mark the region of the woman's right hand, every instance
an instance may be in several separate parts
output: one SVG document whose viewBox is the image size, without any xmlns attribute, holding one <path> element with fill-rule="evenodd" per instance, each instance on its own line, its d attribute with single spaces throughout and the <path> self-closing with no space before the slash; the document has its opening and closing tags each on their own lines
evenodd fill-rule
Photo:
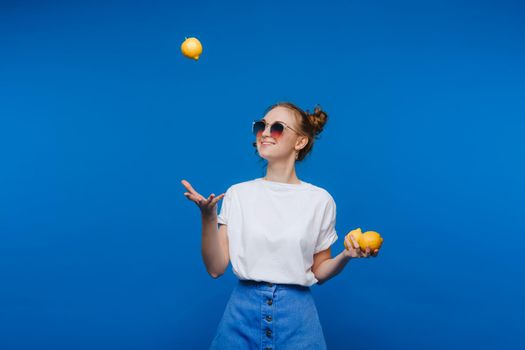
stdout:
<svg viewBox="0 0 525 350">
<path fill-rule="evenodd" d="M 202 215 L 206 216 L 213 215 L 216 211 L 216 203 L 224 197 L 225 193 L 215 197 L 214 192 L 206 199 L 196 191 L 194 189 L 189 182 L 185 180 L 181 180 L 181 183 L 184 185 L 188 192 L 185 192 L 184 194 L 188 200 L 195 202 L 201 211 Z"/>
</svg>

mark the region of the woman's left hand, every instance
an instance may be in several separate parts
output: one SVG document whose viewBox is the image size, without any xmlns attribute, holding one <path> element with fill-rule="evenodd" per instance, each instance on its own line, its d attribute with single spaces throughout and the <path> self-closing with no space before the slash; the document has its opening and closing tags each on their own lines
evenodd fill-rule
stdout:
<svg viewBox="0 0 525 350">
<path fill-rule="evenodd" d="M 362 250 L 357 242 L 353 236 L 349 235 L 349 236 L 345 237 L 346 246 L 350 248 L 346 249 L 346 247 L 343 252 L 344 255 L 351 258 L 364 258 L 375 257 L 378 255 L 379 251 L 380 250 L 376 249 L 375 250 L 371 252 L 370 248 L 368 246 L 365 251 Z"/>
</svg>

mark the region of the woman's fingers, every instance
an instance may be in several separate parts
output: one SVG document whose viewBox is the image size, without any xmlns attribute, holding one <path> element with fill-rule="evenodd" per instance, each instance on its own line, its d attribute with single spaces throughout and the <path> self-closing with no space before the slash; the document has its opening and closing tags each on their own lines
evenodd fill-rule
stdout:
<svg viewBox="0 0 525 350">
<path fill-rule="evenodd" d="M 225 195 L 223 194 L 222 194 L 216 197 L 214 193 L 213 193 L 207 198 L 209 199 L 204 200 L 203 205 L 204 205 L 210 208 L 214 207 L 218 201 L 219 200 Z"/>
<path fill-rule="evenodd" d="M 194 202 L 198 205 L 201 206 L 203 201 L 203 199 L 198 197 L 195 195 L 191 193 L 184 193 L 185 197 Z"/>
<path fill-rule="evenodd" d="M 367 259 L 370 255 L 370 247 L 369 249 L 368 245 L 365 251 L 365 256 Z"/>
<path fill-rule="evenodd" d="M 215 205 L 219 200 L 223 198 L 225 194 L 224 193 L 214 198 L 212 202 L 212 205 Z"/>
<path fill-rule="evenodd" d="M 349 237 L 345 237 L 345 238 L 347 245 L 347 249 L 350 251 L 355 251 L 354 245 L 352 241 Z"/>
<path fill-rule="evenodd" d="M 190 193 L 187 192 L 183 194 L 190 200 L 195 201 L 196 201 L 196 199 L 194 195 Z"/>
<path fill-rule="evenodd" d="M 214 196 L 216 195 L 212 193 L 210 197 L 211 199 L 211 201 L 209 203 L 210 207 L 211 207 L 215 206 L 218 201 L 223 198 L 225 194 L 224 193 L 218 196 Z"/>
<path fill-rule="evenodd" d="M 197 198 L 202 199 L 204 200 L 205 198 L 201 195 L 193 188 L 189 182 L 185 180 L 181 180 L 181 182 L 189 192 L 195 196 Z"/>
<path fill-rule="evenodd" d="M 205 202 L 206 207 L 207 206 L 211 206 L 210 204 L 212 201 L 214 197 L 214 194 L 212 193 Z"/>
<path fill-rule="evenodd" d="M 347 237 L 345 237 L 346 246 L 347 248 L 345 249 L 349 250 L 348 247 L 350 247 L 352 244 L 349 238 Z"/>
<path fill-rule="evenodd" d="M 213 192 L 207 199 L 195 191 L 191 186 L 185 179 L 180 182 L 188 189 L 188 192 L 185 192 L 184 195 L 187 199 L 195 202 L 199 207 L 204 208 L 202 207 L 213 208 L 217 202 L 225 196 L 225 193 L 220 194 L 222 195 L 216 196 Z"/>
<path fill-rule="evenodd" d="M 181 184 L 188 190 L 188 192 L 192 193 L 196 193 L 196 192 L 188 181 L 184 180 L 181 180 Z"/>
<path fill-rule="evenodd" d="M 346 241 L 350 251 L 351 251 L 353 257 L 361 258 L 363 255 L 363 253 L 359 247 L 359 245 L 354 237 L 350 235 L 350 236 L 345 238 Z"/>
<path fill-rule="evenodd" d="M 350 237 L 352 241 L 353 245 L 353 247 L 357 250 L 361 249 L 359 247 L 359 245 L 357 241 L 356 242 L 355 236 L 354 238 L 351 234 Z"/>
</svg>

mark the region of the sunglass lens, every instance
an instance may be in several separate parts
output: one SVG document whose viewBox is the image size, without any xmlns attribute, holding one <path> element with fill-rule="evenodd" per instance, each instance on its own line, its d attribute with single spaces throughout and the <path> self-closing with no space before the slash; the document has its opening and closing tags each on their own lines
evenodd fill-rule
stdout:
<svg viewBox="0 0 525 350">
<path fill-rule="evenodd" d="M 258 121 L 253 124 L 253 129 L 252 131 L 255 136 L 259 137 L 263 132 L 265 128 L 265 126 L 264 122 L 260 121 Z"/>
<path fill-rule="evenodd" d="M 284 129 L 283 125 L 277 122 L 272 125 L 270 131 L 271 133 L 271 137 L 274 139 L 278 139 L 282 134 L 284 130 Z"/>
</svg>

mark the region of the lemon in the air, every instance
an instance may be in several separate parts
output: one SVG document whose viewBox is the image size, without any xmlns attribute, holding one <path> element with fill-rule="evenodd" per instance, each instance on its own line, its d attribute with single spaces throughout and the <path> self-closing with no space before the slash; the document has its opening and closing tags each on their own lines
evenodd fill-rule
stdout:
<svg viewBox="0 0 525 350">
<path fill-rule="evenodd" d="M 201 42 L 196 38 L 195 37 L 191 37 L 189 38 L 185 38 L 185 41 L 182 43 L 181 48 L 182 54 L 187 57 L 196 60 L 198 60 L 203 50 Z"/>
</svg>

